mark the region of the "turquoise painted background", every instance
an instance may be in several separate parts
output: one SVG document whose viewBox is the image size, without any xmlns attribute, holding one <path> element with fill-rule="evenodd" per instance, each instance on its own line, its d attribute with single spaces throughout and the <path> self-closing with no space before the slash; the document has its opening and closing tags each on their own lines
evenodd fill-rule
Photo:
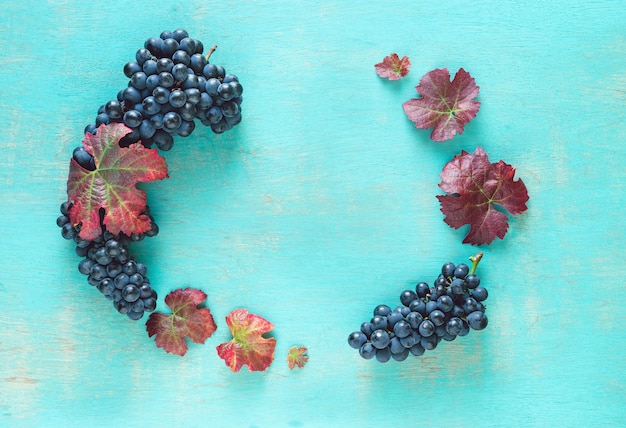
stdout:
<svg viewBox="0 0 626 428">
<path fill-rule="evenodd" d="M 625 203 L 626 6 L 623 1 L 448 1 L 442 2 L 274 1 L 100 2 L 2 0 L 0 18 L 0 196 L 0 427 L 156 426 L 161 427 L 417 426 L 432 427 L 626 427 L 626 289 L 624 285 Z M 142 322 L 132 322 L 117 313 L 76 269 L 79 259 L 54 223 L 64 197 L 69 157 L 98 108 L 128 83 L 121 69 L 148 37 L 184 26 L 192 36 L 219 47 L 212 59 L 240 77 L 244 87 L 244 122 L 221 137 L 200 128 L 166 154 L 171 179 L 144 186 L 161 233 L 132 247 L 134 256 L 148 265 L 150 279 L 162 298 L 172 289 L 189 286 L 204 289 L 219 329 L 204 345 L 192 345 L 184 359 L 156 349 Z M 402 363 L 365 361 L 345 341 L 378 303 L 397 304 L 400 291 L 421 280 L 433 281 L 443 261 L 463 261 L 478 250 L 461 242 L 465 232 L 445 226 L 436 198 L 441 167 L 463 149 L 472 151 L 480 144 L 494 162 L 501 159 L 516 166 L 530 193 L 529 211 L 513 219 L 506 238 L 487 247 L 479 270 L 489 291 L 489 328 Z M 440 67 L 468 69 L 480 87 L 481 110 L 462 135 L 444 144 L 430 142 L 427 131 L 415 130 L 401 108 L 424 73 Z M 240 306 L 275 323 L 276 359 L 268 371 L 231 373 L 214 349 L 230 336 L 223 317 Z M 393 51 L 412 58 L 411 74 L 399 82 L 382 81 L 374 72 L 374 64 Z M 289 371 L 284 358 L 291 345 L 307 345 L 311 361 L 303 370 Z"/>
</svg>

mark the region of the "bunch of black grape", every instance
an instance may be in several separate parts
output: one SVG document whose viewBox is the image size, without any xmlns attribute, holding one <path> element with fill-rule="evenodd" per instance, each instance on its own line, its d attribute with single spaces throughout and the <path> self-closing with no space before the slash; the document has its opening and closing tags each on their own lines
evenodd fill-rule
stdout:
<svg viewBox="0 0 626 428">
<path fill-rule="evenodd" d="M 128 62 L 124 67 L 124 73 L 130 79 L 128 87 L 118 92 L 117 99 L 111 100 L 100 107 L 94 124 L 87 125 L 84 132 L 94 134 L 99 125 L 122 121 L 132 131 L 119 142 L 124 147 L 139 141 L 148 148 L 154 144 L 164 152 L 172 148 L 174 135 L 189 136 L 195 128 L 195 119 L 210 127 L 214 133 L 221 134 L 241 122 L 242 85 L 236 75 L 226 73 L 224 67 L 207 62 L 215 47 L 204 54 L 204 46 L 199 40 L 191 38 L 185 29 L 178 29 L 174 31 L 163 31 L 160 36 L 147 39 L 143 47 L 136 52 L 135 61 Z"/>
<path fill-rule="evenodd" d="M 80 227 L 71 225 L 68 215 L 68 202 L 61 204 L 61 214 L 57 219 L 57 224 L 61 229 L 62 237 L 75 242 L 77 255 L 83 258 L 78 265 L 79 271 L 88 276 L 88 283 L 98 289 L 107 299 L 111 300 L 116 310 L 134 320 L 141 319 L 145 312 L 152 312 L 156 309 L 157 294 L 151 287 L 147 275 L 147 268 L 130 257 L 128 249 L 130 242 L 141 240 L 145 237 L 155 236 L 158 232 L 158 227 L 151 216 L 152 228 L 144 234 L 128 236 L 124 234 L 114 235 L 106 230 L 102 225 L 103 233 L 94 241 L 83 240 L 79 235 Z"/>
<path fill-rule="evenodd" d="M 392 310 L 388 305 L 380 305 L 375 308 L 371 320 L 362 324 L 360 330 L 349 334 L 348 342 L 351 347 L 359 350 L 359 354 L 366 359 L 376 358 L 379 362 L 386 362 L 390 360 L 403 361 L 410 355 L 421 356 L 427 350 L 435 349 L 441 340 L 452 341 L 458 336 L 466 336 L 471 330 L 483 330 L 488 324 L 484 302 L 488 296 L 487 289 L 480 285 L 480 278 L 475 272 L 476 267 L 482 256 L 482 252 L 470 258 L 473 263 L 472 268 L 464 263 L 459 264 L 447 263 L 442 266 L 442 272 L 431 286 L 424 282 L 418 283 L 415 290 L 404 290 L 400 296 L 401 305 Z"/>
</svg>

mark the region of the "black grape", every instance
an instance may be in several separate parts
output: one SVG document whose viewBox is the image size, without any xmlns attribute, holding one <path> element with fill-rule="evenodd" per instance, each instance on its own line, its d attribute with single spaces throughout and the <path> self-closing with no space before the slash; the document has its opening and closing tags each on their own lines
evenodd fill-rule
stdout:
<svg viewBox="0 0 626 428">
<path fill-rule="evenodd" d="M 99 290 L 107 299 L 112 301 L 116 310 L 132 320 L 138 320 L 142 318 L 145 312 L 153 312 L 156 308 L 157 294 L 150 285 L 146 266 L 135 261 L 129 254 L 129 244 L 144 237 L 155 236 L 158 232 L 158 228 L 147 208 L 146 213 L 152 221 L 152 229 L 142 235 L 128 236 L 124 234 L 113 235 L 101 224 L 103 232 L 95 241 L 88 241 L 79 237 L 80 227 L 72 225 L 69 220 L 68 202 L 61 204 L 61 215 L 57 219 L 57 223 L 62 229 L 63 238 L 74 241 L 78 253 L 82 254 L 82 259 L 78 265 L 79 272 L 87 276 L 87 282 Z"/>
<path fill-rule="evenodd" d="M 99 126 L 114 123 L 124 123 L 132 132 L 122 139 L 121 146 L 126 147 L 139 141 L 148 148 L 154 145 L 162 151 L 169 151 L 174 145 L 174 136 L 186 137 L 192 134 L 196 127 L 196 120 L 208 127 L 216 134 L 224 133 L 240 123 L 242 118 L 243 87 L 235 74 L 227 74 L 224 67 L 208 62 L 215 47 L 204 53 L 204 46 L 202 42 L 189 36 L 185 29 L 163 30 L 159 37 L 150 37 L 123 68 L 124 75 L 129 78 L 127 87 L 118 92 L 117 98 L 109 101 L 99 109 L 94 123 L 87 125 L 84 132 L 94 134 Z"/>
<path fill-rule="evenodd" d="M 488 324 L 484 302 L 488 296 L 487 289 L 480 285 L 480 278 L 475 272 L 477 266 L 482 257 L 482 252 L 470 258 L 472 266 L 462 263 L 456 265 L 450 262 L 443 265 L 440 273 L 431 286 L 424 282 L 419 282 L 414 290 L 404 290 L 400 295 L 401 305 L 392 310 L 390 306 L 383 304 L 376 306 L 371 319 L 361 324 L 360 330 L 352 332 L 348 338 L 348 344 L 359 351 L 359 355 L 365 359 L 375 359 L 380 362 L 385 363 L 392 359 L 396 361 L 405 361 L 409 355 L 419 356 L 438 347 L 441 340 L 452 341 L 459 337 L 466 336 L 472 330 L 484 330 Z"/>
</svg>

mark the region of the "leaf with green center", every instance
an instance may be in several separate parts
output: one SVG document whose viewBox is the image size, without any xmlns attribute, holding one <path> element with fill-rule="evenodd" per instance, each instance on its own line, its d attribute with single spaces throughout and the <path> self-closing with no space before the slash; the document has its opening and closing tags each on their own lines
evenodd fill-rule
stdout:
<svg viewBox="0 0 626 428">
<path fill-rule="evenodd" d="M 87 133 L 83 141 L 84 149 L 93 156 L 96 168 L 92 171 L 83 168 L 73 158 L 70 162 L 70 169 L 67 184 L 68 200 L 72 203 L 68 214 L 73 225 L 81 224 L 80 237 L 86 240 L 94 240 L 102 233 L 100 221 L 100 209 L 104 210 L 103 223 L 108 231 L 116 235 L 122 232 L 128 235 L 142 233 L 151 229 L 151 219 L 145 214 L 146 206 L 146 194 L 136 188 L 136 183 L 160 180 L 168 177 L 167 166 L 164 158 L 158 155 L 157 149 L 146 149 L 141 143 L 135 143 L 126 148 L 121 148 L 118 141 L 131 131 L 121 123 L 100 126 L 95 135 Z"/>
<path fill-rule="evenodd" d="M 166 352 L 184 356 L 188 349 L 185 337 L 190 338 L 193 342 L 202 344 L 217 328 L 209 308 L 197 308 L 208 297 L 202 290 L 187 288 L 172 291 L 165 297 L 165 302 L 172 312 L 170 316 L 159 312 L 152 313 L 146 323 L 146 327 L 149 337 L 155 336 L 155 340 L 157 347 L 163 348 Z"/>
<path fill-rule="evenodd" d="M 288 366 L 291 371 L 296 367 L 301 368 L 307 363 L 309 358 L 306 354 L 308 348 L 301 346 L 294 346 L 289 349 L 287 357 Z"/>
<path fill-rule="evenodd" d="M 449 194 L 437 196 L 441 205 L 441 210 L 445 215 L 444 221 L 450 226 L 457 229 L 469 223 L 471 229 L 462 242 L 476 245 L 489 244 L 497 237 L 501 239 L 505 236 L 508 228 L 508 218 L 506 214 L 497 210 L 496 206 L 501 207 L 513 215 L 521 213 L 527 209 L 526 203 L 529 198 L 526 186 L 521 179 L 514 180 L 515 168 L 501 160 L 496 163 L 490 163 L 487 154 L 481 147 L 477 147 L 473 154 L 463 151 L 444 166 L 441 175 L 442 181 L 438 186 Z"/>
<path fill-rule="evenodd" d="M 383 78 L 387 78 L 390 80 L 398 80 L 408 74 L 411 64 L 407 55 L 400 59 L 397 53 L 392 53 L 384 58 L 382 62 L 375 64 L 376 73 Z"/>
<path fill-rule="evenodd" d="M 479 89 L 474 80 L 463 68 L 459 69 L 451 83 L 448 68 L 443 69 L 436 69 L 427 73 L 421 80 L 416 90 L 423 97 L 411 99 L 403 104 L 403 108 L 409 119 L 416 123 L 416 128 L 425 129 L 432 127 L 431 139 L 440 142 L 452 139 L 455 135 L 463 132 L 465 124 L 475 117 L 480 106 L 480 102 L 472 99 L 478 95 Z"/>
<path fill-rule="evenodd" d="M 266 338 L 262 336 L 273 329 L 274 325 L 265 319 L 257 315 L 249 313 L 246 309 L 235 309 L 226 318 L 226 322 L 231 331 L 233 339 L 217 346 L 217 352 L 219 357 L 225 360 L 226 365 L 234 372 L 239 371 L 243 365 L 247 365 L 250 371 L 263 371 L 267 369 L 274 359 L 274 353 L 276 342 L 275 338 Z"/>
</svg>

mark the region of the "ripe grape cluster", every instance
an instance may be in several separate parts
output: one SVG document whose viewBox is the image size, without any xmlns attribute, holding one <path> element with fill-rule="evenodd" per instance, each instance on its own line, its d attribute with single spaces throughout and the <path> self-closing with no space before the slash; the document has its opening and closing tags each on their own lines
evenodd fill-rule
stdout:
<svg viewBox="0 0 626 428">
<path fill-rule="evenodd" d="M 224 67 L 208 62 L 216 47 L 211 47 L 206 53 L 202 42 L 189 36 L 185 29 L 177 29 L 173 31 L 163 31 L 159 37 L 152 37 L 146 40 L 143 48 L 137 50 L 134 60 L 125 64 L 123 70 L 129 81 L 127 87 L 117 93 L 117 97 L 100 106 L 94 123 L 87 125 L 84 132 L 95 135 L 98 126 L 121 122 L 131 130 L 118 142 L 122 148 L 138 142 L 149 148 L 155 145 L 162 151 L 171 150 L 174 136 L 188 137 L 195 129 L 196 119 L 217 134 L 223 133 L 239 123 L 242 117 L 241 105 L 243 88 L 236 75 L 226 73 Z M 72 225 L 69 220 L 68 211 L 69 201 L 61 204 L 61 215 L 56 219 L 63 237 L 76 243 L 76 254 L 83 258 L 79 264 L 79 271 L 88 276 L 88 282 L 112 302 L 116 310 L 134 320 L 140 319 L 145 312 L 152 312 L 156 307 L 157 293 L 151 288 L 145 265 L 137 262 L 129 255 L 128 247 L 131 242 L 156 235 L 158 227 L 146 208 L 146 214 L 150 217 L 152 229 L 143 234 L 128 236 L 122 233 L 115 235 L 107 231 L 102 222 L 104 211 L 100 210 L 102 233 L 95 241 L 88 241 L 79 237 L 80 225 Z M 74 148 L 72 157 L 80 166 L 90 171 L 96 170 L 94 157 L 81 146 Z"/>
<path fill-rule="evenodd" d="M 147 274 L 147 267 L 130 257 L 128 249 L 130 242 L 141 240 L 145 237 L 155 236 L 158 232 L 158 227 L 151 216 L 152 228 L 144 234 L 128 236 L 124 234 L 114 235 L 106 230 L 102 225 L 103 233 L 94 241 L 84 240 L 79 235 L 80 227 L 71 225 L 68 215 L 68 202 L 61 204 L 61 214 L 57 219 L 57 224 L 61 229 L 62 237 L 75 242 L 77 255 L 82 257 L 77 269 L 83 274 L 88 276 L 88 283 L 98 289 L 107 299 L 111 300 L 116 310 L 134 320 L 141 319 L 145 312 L 152 312 L 156 308 L 157 294 L 151 287 Z"/>
<path fill-rule="evenodd" d="M 154 144 L 164 152 L 172 148 L 174 135 L 189 136 L 195 128 L 195 118 L 208 127 L 215 133 L 220 134 L 230 129 L 241 121 L 242 86 L 237 76 L 226 73 L 224 67 L 208 62 L 214 46 L 205 55 L 202 41 L 191 38 L 186 30 L 178 29 L 173 31 L 163 31 L 160 36 L 147 39 L 143 47 L 136 52 L 135 59 L 124 66 L 124 74 L 130 79 L 127 87 L 117 93 L 117 97 L 100 106 L 95 122 L 86 126 L 85 133 L 95 134 L 99 125 L 122 121 L 132 131 L 119 142 L 124 147 L 139 141 L 147 148 Z"/>
<path fill-rule="evenodd" d="M 403 361 L 410 355 L 421 356 L 428 350 L 434 350 L 441 340 L 452 341 L 458 336 L 465 336 L 472 330 L 483 330 L 488 324 L 484 302 L 488 296 L 487 289 L 480 285 L 480 277 L 474 272 L 483 253 L 470 258 L 473 263 L 471 268 L 465 263 L 455 264 L 450 262 L 443 265 L 441 273 L 430 287 L 426 282 L 417 283 L 415 290 L 404 290 L 400 296 L 401 304 L 393 309 L 384 304 L 376 307 L 370 321 L 362 323 L 360 330 L 351 333 L 348 338 L 348 342 L 351 347 L 359 350 L 360 356 L 366 359 L 374 358 L 383 363 L 390 360 Z"/>
</svg>

